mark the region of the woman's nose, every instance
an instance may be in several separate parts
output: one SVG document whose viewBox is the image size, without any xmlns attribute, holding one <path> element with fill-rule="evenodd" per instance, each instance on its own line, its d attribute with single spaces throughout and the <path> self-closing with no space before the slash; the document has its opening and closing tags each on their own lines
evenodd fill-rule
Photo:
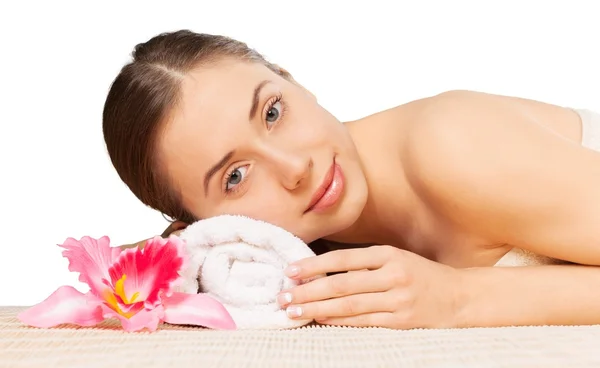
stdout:
<svg viewBox="0 0 600 368">
<path fill-rule="evenodd" d="M 277 165 L 276 170 L 284 187 L 290 190 L 298 188 L 309 176 L 313 166 L 312 158 L 308 155 L 304 155 L 292 153 L 280 156 Z"/>
</svg>

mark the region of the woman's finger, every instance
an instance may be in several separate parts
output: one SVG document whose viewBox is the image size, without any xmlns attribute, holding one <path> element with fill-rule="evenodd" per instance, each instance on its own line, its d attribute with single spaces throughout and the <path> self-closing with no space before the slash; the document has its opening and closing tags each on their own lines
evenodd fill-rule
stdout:
<svg viewBox="0 0 600 368">
<path fill-rule="evenodd" d="M 379 270 L 373 271 L 353 271 L 320 278 L 284 291 L 278 295 L 277 300 L 281 306 L 286 306 L 292 303 L 297 304 L 342 297 L 354 294 L 373 293 L 386 291 L 392 288 L 393 281 L 386 272 Z"/>
<path fill-rule="evenodd" d="M 305 319 L 328 319 L 332 318 L 354 316 L 368 313 L 383 312 L 390 312 L 394 311 L 394 305 L 392 305 L 392 300 L 387 293 L 367 293 L 363 294 L 356 294 L 338 298 L 302 304 L 294 304 L 290 305 L 285 309 L 288 317 L 294 319 L 298 318 Z"/>
<path fill-rule="evenodd" d="M 363 327 L 376 327 L 397 328 L 397 324 L 395 320 L 395 315 L 390 312 L 376 312 L 372 313 L 367 313 L 353 316 L 343 317 L 334 317 L 316 321 L 321 324 L 340 326 Z"/>
<path fill-rule="evenodd" d="M 296 279 L 304 279 L 328 273 L 350 271 L 367 269 L 372 270 L 379 268 L 387 262 L 398 249 L 390 246 L 373 246 L 365 248 L 348 249 L 332 251 L 321 255 L 307 258 L 298 261 L 291 264 L 286 268 L 285 272 L 288 277 Z"/>
</svg>

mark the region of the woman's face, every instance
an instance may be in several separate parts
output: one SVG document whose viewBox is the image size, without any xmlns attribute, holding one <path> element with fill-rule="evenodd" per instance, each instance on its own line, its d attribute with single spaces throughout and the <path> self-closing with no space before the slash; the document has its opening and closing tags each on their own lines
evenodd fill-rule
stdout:
<svg viewBox="0 0 600 368">
<path fill-rule="evenodd" d="M 180 193 L 184 207 L 199 219 L 224 214 L 242 215 L 272 223 L 289 231 L 308 242 L 342 231 L 354 223 L 361 214 L 367 198 L 367 186 L 355 147 L 346 127 L 318 104 L 313 95 L 297 84 L 276 74 L 262 64 L 226 60 L 214 66 L 199 68 L 185 77 L 182 84 L 181 97 L 166 124 L 158 143 L 160 165 L 176 190 Z"/>
</svg>

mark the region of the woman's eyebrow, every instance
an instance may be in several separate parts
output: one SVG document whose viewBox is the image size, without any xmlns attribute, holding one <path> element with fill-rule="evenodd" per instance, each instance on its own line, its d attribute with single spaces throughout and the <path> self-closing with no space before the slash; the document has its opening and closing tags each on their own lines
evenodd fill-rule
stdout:
<svg viewBox="0 0 600 368">
<path fill-rule="evenodd" d="M 260 94 L 261 89 L 266 85 L 273 82 L 268 80 L 264 80 L 258 84 L 255 88 L 253 93 L 251 109 L 250 108 L 249 119 L 251 122 L 254 118 L 258 107 L 258 105 Z"/>
<path fill-rule="evenodd" d="M 233 156 L 235 154 L 235 150 L 231 150 L 226 154 L 214 165 L 206 172 L 204 179 L 204 186 L 205 198 L 208 194 L 209 184 L 212 177 L 224 167 L 229 161 Z"/>
</svg>

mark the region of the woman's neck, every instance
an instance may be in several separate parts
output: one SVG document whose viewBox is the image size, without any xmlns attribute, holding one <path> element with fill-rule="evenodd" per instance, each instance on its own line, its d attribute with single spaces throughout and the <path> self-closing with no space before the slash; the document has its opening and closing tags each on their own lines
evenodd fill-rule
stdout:
<svg viewBox="0 0 600 368">
<path fill-rule="evenodd" d="M 416 227 L 414 213 L 419 209 L 419 201 L 406 177 L 400 154 L 403 138 L 397 127 L 403 120 L 395 111 L 389 111 L 347 124 L 356 146 L 368 187 L 368 198 L 361 214 L 355 223 L 346 229 L 324 238 L 339 244 L 357 245 L 372 244 L 386 244 L 408 249 L 412 248 L 409 243 Z M 390 129 L 390 122 L 395 125 L 394 129 Z"/>
<path fill-rule="evenodd" d="M 336 243 L 336 248 L 344 248 L 386 244 L 393 245 L 405 248 L 403 231 L 404 225 L 409 223 L 408 216 L 408 211 L 402 211 L 394 206 L 390 201 L 386 200 L 386 196 L 379 195 L 378 191 L 376 186 L 369 186 L 369 194 L 366 205 L 358 219 L 349 227 L 341 231 L 326 237 L 324 239 L 330 242 Z"/>
</svg>

